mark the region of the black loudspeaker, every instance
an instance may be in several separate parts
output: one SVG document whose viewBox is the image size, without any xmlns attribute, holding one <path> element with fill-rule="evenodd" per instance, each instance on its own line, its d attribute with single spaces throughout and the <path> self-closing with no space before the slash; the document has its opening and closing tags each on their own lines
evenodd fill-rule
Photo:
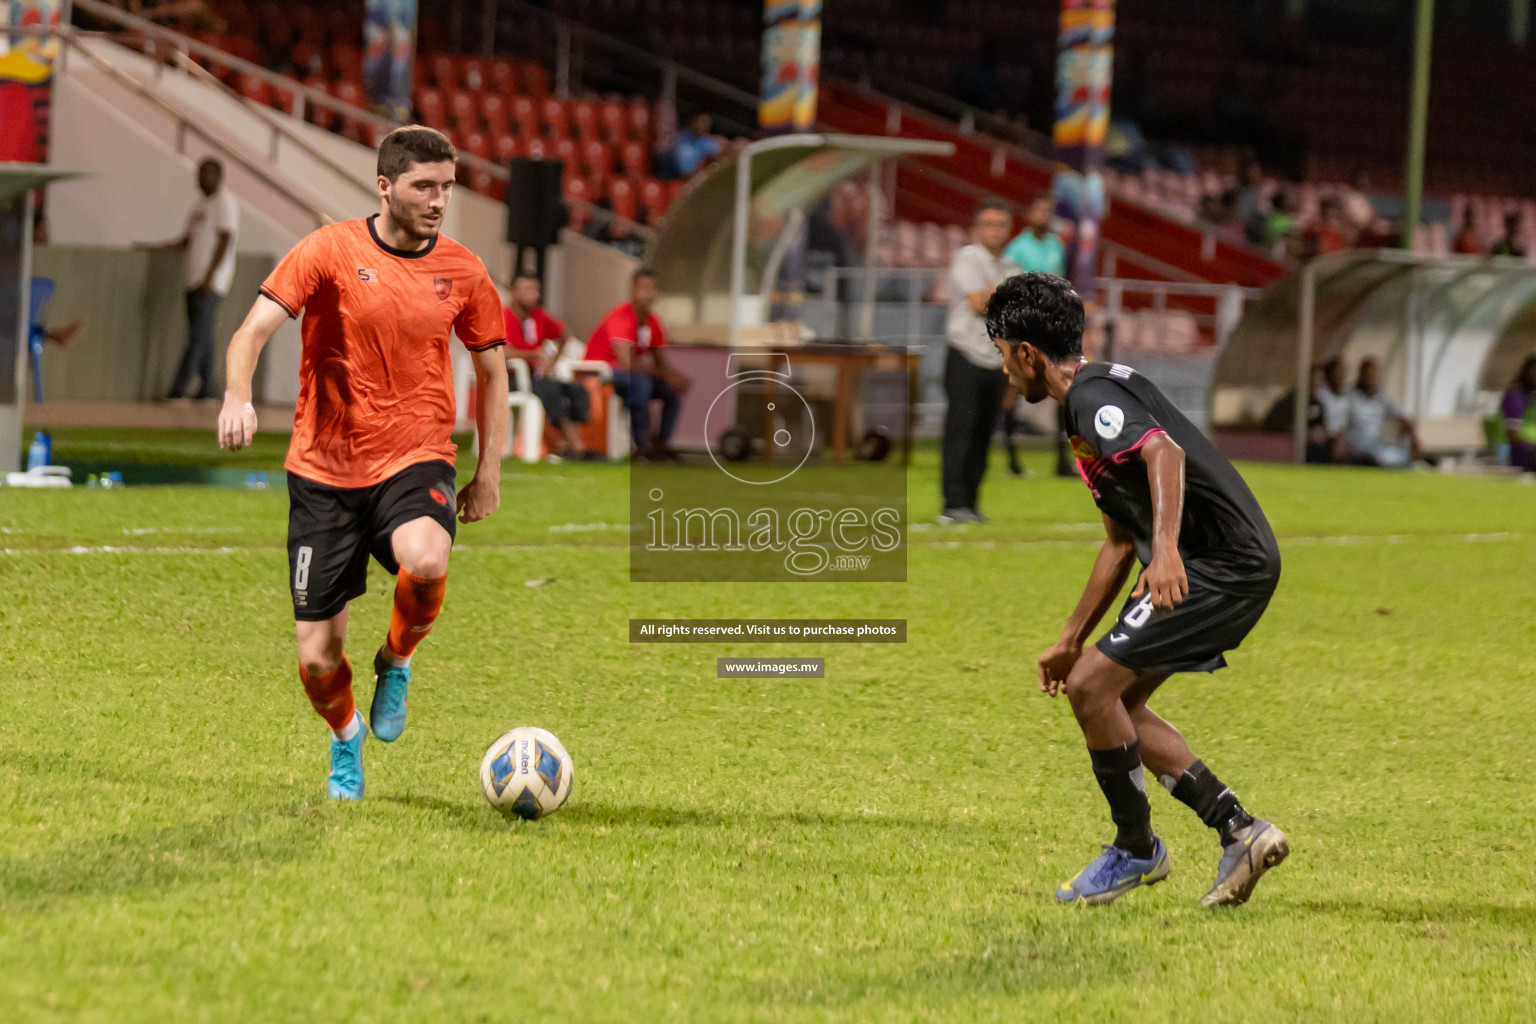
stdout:
<svg viewBox="0 0 1536 1024">
<path fill-rule="evenodd" d="M 558 243 L 560 231 L 567 219 L 562 195 L 563 161 L 556 159 L 517 158 L 510 161 L 506 197 L 508 208 L 508 241 L 516 246 L 546 247 Z"/>
</svg>

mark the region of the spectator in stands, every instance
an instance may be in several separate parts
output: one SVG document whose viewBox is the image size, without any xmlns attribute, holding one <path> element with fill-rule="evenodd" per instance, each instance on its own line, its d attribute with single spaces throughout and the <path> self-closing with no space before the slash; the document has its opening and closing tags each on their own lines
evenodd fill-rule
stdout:
<svg viewBox="0 0 1536 1024">
<path fill-rule="evenodd" d="M 1277 189 L 1271 199 L 1271 208 L 1265 223 L 1264 238 L 1263 244 L 1280 256 L 1290 256 L 1289 251 L 1295 242 L 1296 220 L 1292 212 L 1290 200 L 1284 189 Z"/>
<path fill-rule="evenodd" d="M 1029 204 L 1027 229 L 1010 243 L 1004 253 L 1004 258 L 1012 263 L 1022 272 L 1043 272 L 1065 277 L 1064 246 L 1062 240 L 1052 229 L 1054 210 L 1054 198 L 1048 191 L 1036 195 Z"/>
<path fill-rule="evenodd" d="M 1308 413 L 1308 432 L 1306 461 L 1310 463 L 1331 463 L 1339 461 L 1343 436 L 1349 422 L 1349 401 L 1343 361 L 1336 357 L 1314 368 L 1312 381 L 1313 387 Z"/>
<path fill-rule="evenodd" d="M 562 355 L 567 341 L 564 324 L 551 316 L 541 307 L 541 287 L 539 279 L 532 274 L 520 273 L 513 279 L 510 302 L 504 312 L 508 343 L 507 360 L 522 359 L 530 363 L 531 389 L 539 399 L 549 422 L 560 432 L 563 444 L 553 453 L 561 459 L 580 459 L 586 457 L 580 436 L 580 427 L 590 420 L 590 398 L 585 388 L 557 370 L 556 364 Z"/>
<path fill-rule="evenodd" d="M 1519 372 L 1503 396 L 1502 407 L 1509 447 L 1509 464 L 1528 472 L 1536 472 L 1536 355 L 1531 355 L 1524 360 Z"/>
<path fill-rule="evenodd" d="M 1008 383 L 1000 355 L 989 339 L 985 324 L 985 308 L 997 285 L 1020 271 L 1003 253 L 1013 227 L 1009 207 L 1000 200 L 988 199 L 981 204 L 973 222 L 973 243 L 955 252 L 949 268 L 949 309 L 947 323 L 947 349 L 944 384 L 947 403 L 941 457 L 944 524 L 988 521 L 979 511 L 979 489 L 986 472 L 991 439 Z"/>
<path fill-rule="evenodd" d="M 1267 225 L 1267 216 L 1263 206 L 1262 186 L 1264 175 L 1262 166 L 1255 160 L 1249 160 L 1244 164 L 1240 173 L 1236 199 L 1236 217 L 1247 241 L 1256 244 L 1263 244 Z"/>
<path fill-rule="evenodd" d="M 1304 255 L 1308 257 L 1341 251 L 1346 247 L 1345 227 L 1340 203 L 1337 198 L 1329 197 L 1321 201 L 1319 209 L 1319 218 L 1306 229 L 1303 248 Z"/>
<path fill-rule="evenodd" d="M 213 382 L 214 362 L 214 333 L 218 303 L 228 293 L 234 276 L 239 218 L 238 204 L 232 194 L 222 188 L 223 166 L 216 158 L 206 158 L 198 166 L 197 181 L 202 195 L 191 208 L 185 235 L 169 247 L 186 251 L 186 307 L 188 323 L 188 339 L 167 398 L 173 400 L 184 398 L 195 377 L 199 383 L 196 400 L 212 400 L 219 393 Z"/>
<path fill-rule="evenodd" d="M 1452 243 L 1452 252 L 1458 254 L 1478 255 L 1482 254 L 1483 250 L 1475 225 L 1475 215 L 1469 203 L 1464 212 L 1463 222 Z"/>
<path fill-rule="evenodd" d="M 712 120 L 708 113 L 698 113 L 690 120 L 687 127 L 677 132 L 671 151 L 672 170 L 675 177 L 683 179 L 690 178 L 721 153 L 721 142 L 711 134 Z"/>
<path fill-rule="evenodd" d="M 1520 215 L 1516 212 L 1510 212 L 1505 219 L 1505 235 L 1492 247 L 1491 254 L 1498 256 L 1512 256 L 1518 258 L 1524 258 L 1526 254 L 1526 249 L 1520 237 L 1521 233 Z"/>
<path fill-rule="evenodd" d="M 1341 460 L 1352 464 L 1401 468 L 1421 458 L 1421 451 L 1412 424 L 1380 390 L 1380 369 L 1376 359 L 1368 357 L 1360 362 L 1356 385 L 1348 394 L 1348 421 L 1343 438 Z M 1396 439 L 1388 436 L 1389 422 L 1395 427 Z"/>
<path fill-rule="evenodd" d="M 1378 215 L 1368 193 L 1370 183 L 1368 174 L 1362 167 L 1356 166 L 1351 170 L 1347 187 L 1340 193 L 1346 243 L 1353 248 L 1360 245 L 1361 236 L 1374 235 Z"/>
<path fill-rule="evenodd" d="M 614 367 L 612 375 L 614 387 L 628 408 L 636 458 L 664 461 L 677 458 L 669 445 L 680 410 L 681 398 L 689 388 L 689 380 L 668 367 L 661 351 L 667 342 L 662 321 L 651 311 L 658 296 L 656 273 L 643 267 L 632 278 L 631 300 L 611 310 L 590 336 L 585 359 L 603 361 Z M 662 415 L 654 442 L 651 433 L 650 402 L 654 399 L 662 402 Z"/>
</svg>

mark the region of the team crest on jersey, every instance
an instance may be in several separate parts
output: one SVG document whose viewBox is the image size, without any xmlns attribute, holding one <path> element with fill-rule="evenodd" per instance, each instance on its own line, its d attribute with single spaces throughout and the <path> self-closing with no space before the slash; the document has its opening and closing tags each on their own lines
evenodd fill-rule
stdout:
<svg viewBox="0 0 1536 1024">
<path fill-rule="evenodd" d="M 1070 438 L 1071 449 L 1075 457 L 1080 460 L 1090 461 L 1098 458 L 1098 454 L 1087 440 L 1075 435 Z"/>
<path fill-rule="evenodd" d="M 452 279 L 434 277 L 433 282 L 435 293 L 440 300 L 444 300 L 448 299 L 451 293 L 453 285 Z"/>
<path fill-rule="evenodd" d="M 429 491 L 430 496 L 437 504 L 447 507 L 448 501 L 446 494 L 437 488 L 433 487 Z"/>
</svg>

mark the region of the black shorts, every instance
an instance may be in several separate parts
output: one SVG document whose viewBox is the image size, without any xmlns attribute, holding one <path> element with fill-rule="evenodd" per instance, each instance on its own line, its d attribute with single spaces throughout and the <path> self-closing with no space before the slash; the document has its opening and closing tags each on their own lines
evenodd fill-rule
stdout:
<svg viewBox="0 0 1536 1024">
<path fill-rule="evenodd" d="M 1190 590 L 1184 601 L 1170 610 L 1154 611 L 1149 595 L 1127 600 L 1116 623 L 1096 644 L 1097 649 L 1112 661 L 1144 675 L 1166 675 L 1181 672 L 1211 672 L 1226 666 L 1224 652 L 1237 648 L 1260 619 L 1268 605 L 1279 577 L 1255 581 L 1253 591 L 1241 595 L 1215 589 L 1203 579 L 1197 562 L 1185 563 Z"/>
<path fill-rule="evenodd" d="M 289 473 L 287 477 L 290 500 L 288 543 L 289 577 L 296 621 L 323 621 L 336 615 L 352 600 L 366 593 L 369 554 L 393 575 L 400 570 L 393 554 L 391 536 L 398 527 L 417 518 L 431 517 L 447 530 L 451 538 L 455 533 L 455 476 L 453 467 L 443 460 L 414 464 L 374 486 L 353 489 L 332 487 Z"/>
</svg>

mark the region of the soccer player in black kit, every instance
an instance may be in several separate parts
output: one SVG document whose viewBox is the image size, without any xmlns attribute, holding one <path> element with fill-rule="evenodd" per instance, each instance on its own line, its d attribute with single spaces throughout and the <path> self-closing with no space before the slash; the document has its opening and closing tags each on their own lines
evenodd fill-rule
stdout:
<svg viewBox="0 0 1536 1024">
<path fill-rule="evenodd" d="M 1103 517 L 1107 535 L 1083 593 L 1059 640 L 1037 659 L 1041 690 L 1052 697 L 1065 691 L 1089 749 L 1094 775 L 1108 802 L 1117 834 L 1101 855 L 1055 893 L 1062 903 L 1108 903 L 1136 886 L 1154 884 L 1170 874 L 1169 853 L 1151 828 L 1143 765 L 1218 834 L 1224 850 L 1214 885 L 1201 901 L 1204 906 L 1244 904 L 1262 875 L 1289 854 L 1287 839 L 1279 828 L 1246 812 L 1235 795 L 1192 753 L 1179 731 L 1151 711 L 1146 702 L 1173 672 L 1214 671 L 1259 621 L 1279 580 L 1280 561 L 1276 540 L 1255 498 L 1233 466 L 1149 381 L 1125 365 L 1084 362 L 1081 344 L 1085 323 L 1083 302 L 1066 280 L 1033 272 L 1003 282 L 987 304 L 987 329 L 1003 356 L 1010 381 L 1032 403 L 1051 397 L 1064 406 L 1077 465 Z M 1127 581 L 1134 559 L 1144 567 L 1115 624 L 1092 648 L 1083 645 Z"/>
</svg>

